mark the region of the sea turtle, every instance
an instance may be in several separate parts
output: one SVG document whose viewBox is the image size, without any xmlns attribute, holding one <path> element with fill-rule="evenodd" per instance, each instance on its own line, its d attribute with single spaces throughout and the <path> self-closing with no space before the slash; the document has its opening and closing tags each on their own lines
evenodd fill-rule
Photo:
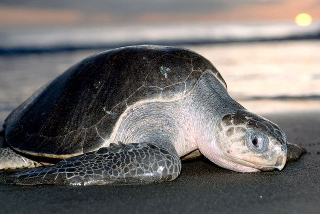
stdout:
<svg viewBox="0 0 320 214">
<path fill-rule="evenodd" d="M 150 46 L 144 45 L 119 48 L 100 53 L 89 57 L 76 64 L 38 91 L 13 111 L 7 118 L 4 125 L 5 137 L 10 147 L 0 149 L 0 169 L 8 169 L 28 167 L 36 167 L 10 175 L 7 179 L 6 183 L 27 184 L 91 185 L 97 184 L 171 181 L 179 176 L 181 168 L 181 158 L 197 150 L 218 166 L 241 172 L 252 172 L 277 169 L 282 170 L 287 160 L 287 139 L 285 133 L 275 124 L 266 119 L 248 111 L 228 95 L 225 81 L 213 65 L 201 55 L 186 49 L 163 46 Z M 45 162 L 51 166 L 40 166 Z"/>
</svg>

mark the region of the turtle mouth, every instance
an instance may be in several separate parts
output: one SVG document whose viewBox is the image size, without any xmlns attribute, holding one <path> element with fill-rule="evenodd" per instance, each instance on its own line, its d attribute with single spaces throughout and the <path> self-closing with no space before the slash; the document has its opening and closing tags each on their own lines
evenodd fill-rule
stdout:
<svg viewBox="0 0 320 214">
<path fill-rule="evenodd" d="M 236 163 L 243 166 L 258 170 L 259 171 L 271 171 L 275 169 L 277 169 L 280 171 L 285 167 L 287 156 L 287 154 L 283 154 L 283 155 L 278 157 L 275 164 L 273 165 L 263 165 L 255 163 L 235 157 L 228 155 L 229 158 Z"/>
<path fill-rule="evenodd" d="M 280 156 L 278 157 L 275 165 L 273 166 L 263 166 L 261 169 L 261 171 L 270 171 L 274 169 L 278 169 L 280 171 L 285 167 L 287 156 L 287 154 L 283 155 L 285 156 Z"/>
</svg>

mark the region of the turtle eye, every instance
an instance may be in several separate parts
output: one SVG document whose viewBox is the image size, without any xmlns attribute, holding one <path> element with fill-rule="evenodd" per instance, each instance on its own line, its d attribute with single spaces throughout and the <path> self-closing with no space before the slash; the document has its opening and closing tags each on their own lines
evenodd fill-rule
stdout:
<svg viewBox="0 0 320 214">
<path fill-rule="evenodd" d="M 263 152 L 267 149 L 268 145 L 268 138 L 263 134 L 260 132 L 251 130 L 247 132 L 247 143 L 250 149 L 251 148 L 253 151 L 258 152 Z"/>
</svg>

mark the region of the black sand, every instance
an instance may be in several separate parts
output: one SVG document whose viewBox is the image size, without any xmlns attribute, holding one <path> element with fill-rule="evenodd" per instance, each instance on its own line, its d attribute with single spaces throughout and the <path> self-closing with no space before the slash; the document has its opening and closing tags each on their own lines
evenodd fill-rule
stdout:
<svg viewBox="0 0 320 214">
<path fill-rule="evenodd" d="M 0 185 L 0 213 L 154 213 L 247 213 L 320 213 L 320 112 L 311 112 L 307 113 L 293 113 L 265 115 L 270 119 L 277 123 L 286 131 L 289 141 L 299 144 L 306 148 L 309 153 L 304 155 L 298 162 L 288 163 L 283 171 L 267 172 L 249 174 L 237 173 L 222 169 L 203 159 L 184 163 L 181 176 L 174 182 L 144 185 L 123 185 L 99 186 L 80 188 L 71 188 L 48 186 L 16 186 Z"/>
</svg>

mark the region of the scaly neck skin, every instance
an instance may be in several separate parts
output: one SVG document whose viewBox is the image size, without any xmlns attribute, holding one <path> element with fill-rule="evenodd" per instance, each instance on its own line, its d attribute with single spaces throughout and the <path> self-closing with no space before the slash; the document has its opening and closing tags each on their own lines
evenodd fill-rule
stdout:
<svg viewBox="0 0 320 214">
<path fill-rule="evenodd" d="M 214 143 L 215 124 L 224 115 L 243 108 L 242 106 L 230 98 L 225 89 L 221 84 L 214 76 L 213 72 L 207 71 L 201 77 L 190 94 L 179 100 L 164 102 L 153 102 L 133 105 L 130 109 L 130 113 L 125 113 L 117 130 L 114 137 L 110 140 L 106 142 L 105 146 L 109 146 L 110 142 L 136 143 L 143 142 L 157 142 L 161 143 L 167 141 L 173 144 L 179 156 L 183 156 L 196 149 L 200 148 L 201 153 L 201 145 L 205 146 Z"/>
<path fill-rule="evenodd" d="M 240 109 L 245 109 L 241 105 L 232 99 L 228 94 L 225 88 L 213 74 L 209 70 L 202 75 L 202 76 L 197 83 L 191 94 L 187 96 L 184 104 L 185 108 L 185 113 L 189 115 L 194 115 L 190 118 L 193 129 L 193 133 L 195 133 L 195 143 L 202 153 L 208 158 L 213 161 L 213 160 L 222 155 L 218 146 L 215 142 L 215 132 L 217 123 L 224 115 L 228 114 L 233 113 Z M 213 162 L 217 163 L 218 159 Z"/>
</svg>

